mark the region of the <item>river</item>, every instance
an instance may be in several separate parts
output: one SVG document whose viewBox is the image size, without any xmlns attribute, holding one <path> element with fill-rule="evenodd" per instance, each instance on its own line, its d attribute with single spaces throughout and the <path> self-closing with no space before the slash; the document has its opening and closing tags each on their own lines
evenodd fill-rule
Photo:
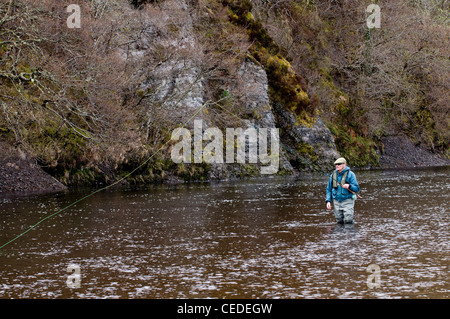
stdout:
<svg viewBox="0 0 450 319">
<path fill-rule="evenodd" d="M 151 186 L 145 189 L 116 189 L 99 192 L 48 219 L 0 250 L 0 298 L 449 298 L 449 217 L 450 167 L 427 169 L 356 171 L 362 197 L 355 202 L 355 225 L 337 225 L 331 212 L 326 210 L 324 200 L 327 177 L 320 175 L 297 177 L 278 177 L 230 182 Z M 61 193 L 0 198 L 0 246 L 22 233 L 41 220 L 88 194 L 90 190 L 72 190 Z"/>
</svg>

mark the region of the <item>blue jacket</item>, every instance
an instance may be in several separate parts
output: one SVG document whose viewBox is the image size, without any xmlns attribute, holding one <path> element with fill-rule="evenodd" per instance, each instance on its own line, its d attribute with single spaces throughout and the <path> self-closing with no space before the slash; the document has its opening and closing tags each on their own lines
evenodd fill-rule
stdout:
<svg viewBox="0 0 450 319">
<path fill-rule="evenodd" d="M 349 171 L 346 179 L 345 183 L 350 184 L 350 190 L 354 192 L 359 192 L 360 188 L 357 181 L 356 176 L 347 166 L 341 173 L 337 173 L 337 177 L 338 185 L 337 189 L 333 188 L 333 174 L 331 175 L 327 185 L 326 194 L 326 201 L 331 202 L 333 198 L 338 201 L 342 201 L 346 199 L 352 198 L 352 193 L 345 189 L 341 185 L 341 180 L 343 175 L 345 171 Z"/>
</svg>

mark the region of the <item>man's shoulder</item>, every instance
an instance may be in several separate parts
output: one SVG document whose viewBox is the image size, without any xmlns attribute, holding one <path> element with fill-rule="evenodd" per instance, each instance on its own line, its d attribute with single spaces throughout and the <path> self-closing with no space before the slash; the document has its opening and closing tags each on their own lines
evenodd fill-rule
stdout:
<svg viewBox="0 0 450 319">
<path fill-rule="evenodd" d="M 346 170 L 347 171 L 350 173 L 354 174 L 354 172 L 351 168 L 347 166 L 345 170 L 344 171 Z"/>
<path fill-rule="evenodd" d="M 354 171 L 353 173 L 353 171 L 349 169 L 348 172 L 348 177 L 346 178 L 355 178 L 356 180 L 356 175 Z"/>
</svg>

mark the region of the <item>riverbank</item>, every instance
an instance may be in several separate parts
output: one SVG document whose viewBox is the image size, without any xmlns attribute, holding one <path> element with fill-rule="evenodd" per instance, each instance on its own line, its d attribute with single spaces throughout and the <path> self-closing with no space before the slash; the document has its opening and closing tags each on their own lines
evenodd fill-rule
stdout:
<svg viewBox="0 0 450 319">
<path fill-rule="evenodd" d="M 0 143 L 3 152 L 0 156 L 0 196 L 14 194 L 47 193 L 62 191 L 68 187 L 46 172 L 38 165 L 34 159 L 28 157 L 22 151 L 14 149 L 5 143 Z M 380 156 L 380 165 L 382 169 L 396 169 L 445 166 L 450 166 L 450 161 L 442 156 L 430 152 L 422 147 L 414 145 L 412 141 L 405 137 L 401 136 L 386 137 L 383 141 L 384 151 Z M 172 179 L 168 178 L 166 182 L 172 182 Z"/>
<path fill-rule="evenodd" d="M 439 154 L 433 153 L 421 146 L 416 146 L 408 137 L 399 135 L 401 136 L 391 136 L 385 137 L 382 141 L 384 148 L 383 153 L 380 157 L 380 166 L 385 169 L 400 168 L 434 167 L 435 166 L 446 166 L 450 165 L 450 160 Z"/>
<path fill-rule="evenodd" d="M 4 143 L 0 143 L 0 147 L 2 150 L 0 157 L 0 196 L 10 194 L 20 194 L 57 192 L 66 189 L 66 186 L 47 173 L 32 159 L 27 157 L 22 151 L 16 150 Z"/>
</svg>

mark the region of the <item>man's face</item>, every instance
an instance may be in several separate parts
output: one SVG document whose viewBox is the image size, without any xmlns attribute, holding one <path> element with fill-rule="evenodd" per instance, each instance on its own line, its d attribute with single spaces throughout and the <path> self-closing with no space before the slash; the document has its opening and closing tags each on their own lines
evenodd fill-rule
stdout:
<svg viewBox="0 0 450 319">
<path fill-rule="evenodd" d="M 336 164 L 335 166 L 337 171 L 340 173 L 341 172 L 346 168 L 346 164 Z"/>
</svg>

